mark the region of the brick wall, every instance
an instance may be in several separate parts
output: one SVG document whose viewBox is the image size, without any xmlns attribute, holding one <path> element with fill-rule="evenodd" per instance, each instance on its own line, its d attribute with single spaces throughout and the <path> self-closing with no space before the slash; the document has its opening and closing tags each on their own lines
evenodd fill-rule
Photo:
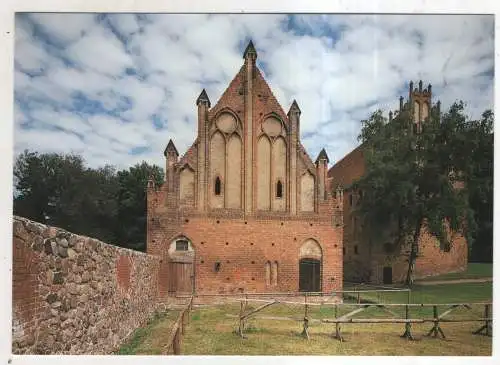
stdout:
<svg viewBox="0 0 500 365">
<path fill-rule="evenodd" d="M 299 291 L 299 251 L 301 246 L 307 239 L 311 238 L 318 242 L 322 249 L 322 291 L 340 290 L 342 286 L 342 250 L 341 229 L 332 227 L 331 219 L 325 221 L 312 216 L 294 219 L 287 217 L 270 216 L 258 218 L 239 219 L 226 217 L 205 216 L 195 217 L 191 216 L 179 218 L 179 225 L 173 231 L 170 221 L 157 227 L 150 233 L 155 243 L 148 247 L 148 254 L 165 255 L 173 238 L 181 234 L 190 240 L 195 252 L 195 282 L 196 292 L 201 293 L 206 292 L 217 293 Z M 267 261 L 278 263 L 278 284 L 272 287 L 266 286 L 265 267 Z M 220 271 L 215 271 L 215 262 L 220 262 Z"/>
<path fill-rule="evenodd" d="M 105 354 L 115 351 L 124 338 L 148 319 L 160 299 L 159 290 L 165 286 L 166 272 L 158 257 L 106 244 L 94 239 L 73 234 L 57 228 L 50 227 L 19 217 L 13 217 L 13 314 L 12 351 L 17 354 Z"/>
</svg>

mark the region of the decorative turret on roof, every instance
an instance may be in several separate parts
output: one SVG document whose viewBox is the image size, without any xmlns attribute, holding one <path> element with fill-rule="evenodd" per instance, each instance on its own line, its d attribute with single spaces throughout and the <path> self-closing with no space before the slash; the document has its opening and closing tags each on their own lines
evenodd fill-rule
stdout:
<svg viewBox="0 0 500 365">
<path fill-rule="evenodd" d="M 247 57 L 253 56 L 254 59 L 258 58 L 257 57 L 257 53 L 252 41 L 251 39 L 245 50 L 243 56 L 244 59 L 247 59 Z"/>
<path fill-rule="evenodd" d="M 166 156 L 169 154 L 174 153 L 177 158 L 179 155 L 178 151 L 173 142 L 172 139 L 170 139 L 164 152 L 164 156 Z"/>
<path fill-rule="evenodd" d="M 203 89 L 196 101 L 196 105 L 199 105 L 200 103 L 204 103 L 208 105 L 208 108 L 212 107 L 208 96 L 205 89 Z"/>
<path fill-rule="evenodd" d="M 323 148 L 320 152 L 315 162 L 315 164 L 318 164 L 319 161 L 326 160 L 327 163 L 329 163 L 329 159 L 325 149 Z"/>
<path fill-rule="evenodd" d="M 295 99 L 294 99 L 291 105 L 288 113 L 289 116 L 291 112 L 298 112 L 299 116 L 301 113 L 301 111 Z"/>
</svg>

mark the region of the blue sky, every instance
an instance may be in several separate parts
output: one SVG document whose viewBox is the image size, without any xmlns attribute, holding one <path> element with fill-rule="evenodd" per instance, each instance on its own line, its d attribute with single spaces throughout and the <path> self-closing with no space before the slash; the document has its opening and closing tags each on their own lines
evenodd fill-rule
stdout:
<svg viewBox="0 0 500 365">
<path fill-rule="evenodd" d="M 249 39 L 253 40 L 258 52 L 258 63 L 278 100 L 287 112 L 294 98 L 302 109 L 301 124 L 302 141 L 313 159 L 324 146 L 333 164 L 356 146 L 361 120 L 377 109 L 397 109 L 399 95 L 407 96 L 408 81 L 432 83 L 435 102 L 439 98 L 445 108 L 457 99 L 465 100 L 471 117 L 478 118 L 484 109 L 493 108 L 494 32 L 494 16 L 448 15 L 301 15 L 270 14 L 266 15 L 60 14 L 17 14 L 15 26 L 15 66 L 14 155 L 26 149 L 42 152 L 79 153 L 93 167 L 111 164 L 123 169 L 143 160 L 164 166 L 163 151 L 169 139 L 173 139 L 181 155 L 190 146 L 196 135 L 196 98 L 204 87 L 214 105 L 242 64 L 242 53 Z"/>
</svg>

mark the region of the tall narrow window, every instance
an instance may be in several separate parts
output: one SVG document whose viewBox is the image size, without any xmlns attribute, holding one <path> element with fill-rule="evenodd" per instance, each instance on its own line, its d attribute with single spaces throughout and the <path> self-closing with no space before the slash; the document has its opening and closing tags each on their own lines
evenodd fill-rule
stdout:
<svg viewBox="0 0 500 365">
<path fill-rule="evenodd" d="M 273 286 L 277 286 L 278 282 L 278 262 L 276 261 L 274 261 L 272 267 L 272 284 Z"/>
<path fill-rule="evenodd" d="M 276 188 L 276 197 L 278 198 L 282 198 L 283 194 L 283 193 L 282 189 L 283 191 L 282 182 L 279 180 L 278 180 Z"/>
<path fill-rule="evenodd" d="M 219 196 L 221 193 L 221 181 L 219 176 L 217 176 L 215 180 L 215 185 L 214 189 L 215 191 L 215 195 Z"/>
<path fill-rule="evenodd" d="M 271 262 L 269 261 L 267 261 L 265 266 L 266 284 L 268 287 L 271 283 Z"/>
</svg>

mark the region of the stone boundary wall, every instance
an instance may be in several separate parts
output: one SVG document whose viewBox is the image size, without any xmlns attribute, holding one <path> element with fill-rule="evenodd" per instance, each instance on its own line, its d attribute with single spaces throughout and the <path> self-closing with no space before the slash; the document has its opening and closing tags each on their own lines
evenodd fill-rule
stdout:
<svg viewBox="0 0 500 365">
<path fill-rule="evenodd" d="M 159 289 L 167 278 L 159 277 L 161 261 L 159 257 L 107 244 L 95 239 L 70 233 L 61 229 L 47 226 L 16 216 L 13 219 L 13 261 L 12 352 L 16 354 L 108 354 L 116 350 L 122 342 L 134 330 L 144 324 L 153 313 L 160 301 Z"/>
</svg>

